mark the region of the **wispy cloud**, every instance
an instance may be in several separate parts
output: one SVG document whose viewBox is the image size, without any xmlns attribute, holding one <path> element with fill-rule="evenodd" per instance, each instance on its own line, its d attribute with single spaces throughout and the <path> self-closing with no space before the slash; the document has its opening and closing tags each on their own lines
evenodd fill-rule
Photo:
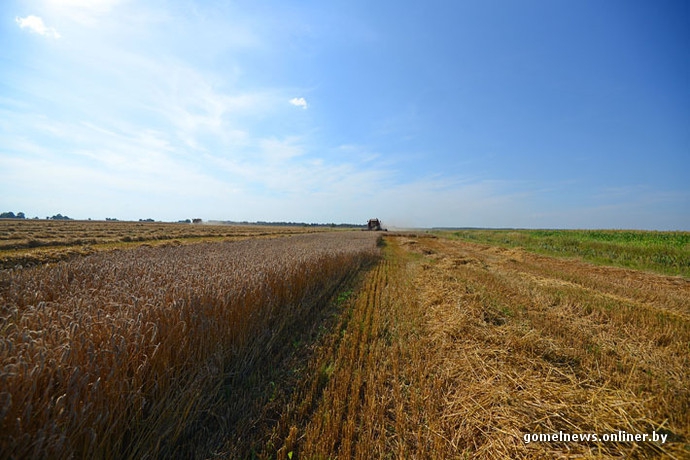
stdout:
<svg viewBox="0 0 690 460">
<path fill-rule="evenodd" d="M 93 26 L 97 24 L 99 19 L 109 14 L 118 4 L 123 3 L 123 0 L 44 0 L 44 5 L 49 11 L 58 15 L 61 17 L 69 19 L 83 25 Z"/>
<path fill-rule="evenodd" d="M 308 105 L 306 100 L 302 97 L 298 98 L 294 98 L 289 101 L 289 103 L 297 107 L 301 107 L 303 109 L 307 109 Z"/>
<path fill-rule="evenodd" d="M 27 29 L 37 34 L 45 36 L 49 38 L 60 38 L 60 35 L 57 30 L 51 27 L 47 27 L 43 21 L 43 19 L 37 16 L 29 15 L 23 18 L 16 16 L 15 20 L 19 27 L 23 29 Z"/>
</svg>

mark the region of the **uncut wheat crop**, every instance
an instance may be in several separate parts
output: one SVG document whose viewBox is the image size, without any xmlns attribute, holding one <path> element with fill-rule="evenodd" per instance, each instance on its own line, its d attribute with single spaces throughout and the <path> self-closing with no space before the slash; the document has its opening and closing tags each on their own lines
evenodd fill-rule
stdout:
<svg viewBox="0 0 690 460">
<path fill-rule="evenodd" d="M 55 264 L 0 272 L 0 458 L 135 458 L 169 456 L 177 443 L 189 436 L 202 414 L 211 413 L 219 392 L 232 393 L 233 376 L 242 374 L 266 353 L 288 323 L 298 321 L 306 309 L 317 308 L 345 278 L 378 257 L 376 236 L 365 232 L 338 232 L 257 240 L 136 249 L 100 253 Z"/>
</svg>

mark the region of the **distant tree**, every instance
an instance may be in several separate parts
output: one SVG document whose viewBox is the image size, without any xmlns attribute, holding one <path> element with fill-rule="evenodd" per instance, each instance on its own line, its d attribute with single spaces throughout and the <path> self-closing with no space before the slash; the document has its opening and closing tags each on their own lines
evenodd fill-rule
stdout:
<svg viewBox="0 0 690 460">
<path fill-rule="evenodd" d="M 53 215 L 55 216 L 50 217 L 50 219 L 55 220 L 73 220 L 67 216 L 64 216 L 58 213 L 59 214 Z"/>
<path fill-rule="evenodd" d="M 25 213 L 23 212 L 18 212 L 16 217 L 19 219 L 25 219 L 26 217 L 25 218 Z"/>
<path fill-rule="evenodd" d="M 194 218 L 192 221 L 192 223 L 197 224 L 202 223 L 202 219 L 200 218 Z"/>
<path fill-rule="evenodd" d="M 4 213 L 0 213 L 0 218 L 7 218 L 11 219 L 16 218 L 15 214 L 12 212 L 2 212 Z"/>
</svg>

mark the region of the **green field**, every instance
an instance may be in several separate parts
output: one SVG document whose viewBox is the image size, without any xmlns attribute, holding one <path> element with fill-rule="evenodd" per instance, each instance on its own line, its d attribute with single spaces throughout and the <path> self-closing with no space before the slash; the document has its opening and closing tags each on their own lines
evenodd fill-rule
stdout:
<svg viewBox="0 0 690 460">
<path fill-rule="evenodd" d="M 490 230 L 468 229 L 466 230 L 436 232 L 441 234 L 466 241 L 509 247 L 521 247 L 527 250 L 553 256 L 578 257 L 586 261 L 606 265 L 614 265 L 629 268 L 652 271 L 665 274 L 690 277 L 690 232 L 674 231 L 670 232 L 619 230 Z"/>
</svg>

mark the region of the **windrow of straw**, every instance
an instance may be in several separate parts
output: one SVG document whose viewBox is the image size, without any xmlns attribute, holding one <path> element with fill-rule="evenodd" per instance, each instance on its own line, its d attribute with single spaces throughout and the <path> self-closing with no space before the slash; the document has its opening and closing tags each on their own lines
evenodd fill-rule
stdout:
<svg viewBox="0 0 690 460">
<path fill-rule="evenodd" d="M 253 366 L 271 359 L 271 352 L 284 338 L 284 332 L 323 302 L 346 276 L 377 258 L 376 235 L 360 232 L 340 232 L 260 240 L 137 249 L 97 254 L 52 265 L 0 272 L 0 458 L 135 458 L 195 454 L 193 446 L 208 438 L 218 423 L 232 424 L 232 417 L 216 415 L 241 412 L 247 402 L 235 397 Z"/>
<path fill-rule="evenodd" d="M 425 255 L 419 283 L 429 319 L 428 328 L 437 351 L 436 366 L 444 377 L 442 429 L 455 450 L 476 458 L 647 458 L 652 457 L 687 458 L 690 427 L 689 348 L 690 336 L 690 281 L 679 277 L 670 277 L 611 267 L 600 267 L 573 260 L 561 260 L 517 250 L 440 239 L 419 241 L 409 247 Z M 621 431 L 637 434 L 664 433 L 668 442 L 524 442 L 525 435 L 551 433 L 594 433 L 600 436 Z"/>
</svg>

